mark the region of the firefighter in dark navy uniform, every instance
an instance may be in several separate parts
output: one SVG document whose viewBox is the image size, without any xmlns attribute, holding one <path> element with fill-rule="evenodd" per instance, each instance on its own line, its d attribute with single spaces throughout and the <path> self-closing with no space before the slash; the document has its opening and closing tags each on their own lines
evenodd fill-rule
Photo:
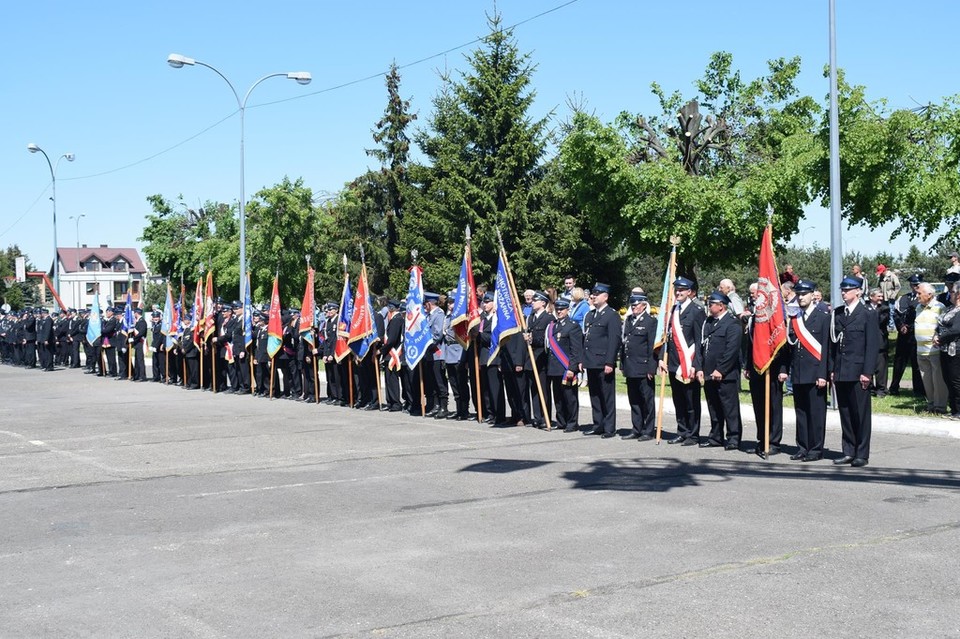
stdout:
<svg viewBox="0 0 960 639">
<path fill-rule="evenodd" d="M 605 439 L 616 435 L 615 373 L 616 360 L 620 349 L 621 329 L 621 321 L 618 312 L 607 305 L 610 288 L 608 284 L 598 283 L 590 290 L 596 306 L 584 317 L 584 342 L 583 367 L 587 373 L 593 420 L 592 428 L 584 434 L 602 435 Z"/>
<path fill-rule="evenodd" d="M 655 426 L 654 379 L 657 369 L 657 361 L 654 355 L 656 336 L 657 322 L 649 313 L 649 302 L 645 294 L 632 294 L 628 300 L 630 311 L 624 319 L 622 331 L 621 368 L 626 380 L 631 414 L 632 430 L 622 438 L 646 441 L 653 439 Z"/>
</svg>

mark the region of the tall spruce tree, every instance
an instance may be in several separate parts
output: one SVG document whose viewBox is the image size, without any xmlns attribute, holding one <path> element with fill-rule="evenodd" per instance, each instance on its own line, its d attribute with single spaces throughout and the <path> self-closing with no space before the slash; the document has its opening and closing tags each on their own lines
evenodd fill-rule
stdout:
<svg viewBox="0 0 960 639">
<path fill-rule="evenodd" d="M 400 224 L 399 250 L 407 256 L 412 248 L 419 252 L 427 288 L 440 289 L 455 285 L 458 274 L 466 223 L 473 228 L 474 268 L 478 282 L 490 282 L 496 265 L 498 249 L 496 230 L 500 229 L 519 286 L 540 286 L 542 273 L 560 270 L 551 266 L 553 255 L 543 255 L 542 246 L 549 246 L 557 231 L 552 216 L 542 214 L 536 187 L 543 177 L 541 163 L 548 139 L 547 118 L 533 119 L 529 113 L 536 93 L 530 88 L 534 68 L 528 54 L 520 54 L 511 30 L 503 28 L 499 14 L 488 17 L 489 32 L 478 49 L 467 56 L 470 69 L 454 78 L 451 74 L 441 74 L 442 86 L 433 101 L 434 110 L 427 129 L 415 137 L 429 164 L 411 166 L 411 182 L 417 187 L 407 205 L 407 212 Z M 392 277 L 406 280 L 401 270 Z"/>
</svg>

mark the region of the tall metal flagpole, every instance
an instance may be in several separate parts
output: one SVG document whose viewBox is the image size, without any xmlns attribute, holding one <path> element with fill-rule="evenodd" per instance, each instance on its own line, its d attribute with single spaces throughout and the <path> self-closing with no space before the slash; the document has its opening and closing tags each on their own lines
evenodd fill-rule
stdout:
<svg viewBox="0 0 960 639">
<path fill-rule="evenodd" d="M 829 0 L 829 93 L 830 97 L 829 130 L 830 163 L 829 167 L 830 181 L 831 238 L 831 287 L 831 304 L 835 309 L 841 302 L 839 287 L 842 276 L 842 252 L 840 175 L 838 107 L 838 81 L 836 53 L 836 33 L 835 0 Z M 830 392 L 831 407 L 836 408 L 835 392 Z"/>
</svg>

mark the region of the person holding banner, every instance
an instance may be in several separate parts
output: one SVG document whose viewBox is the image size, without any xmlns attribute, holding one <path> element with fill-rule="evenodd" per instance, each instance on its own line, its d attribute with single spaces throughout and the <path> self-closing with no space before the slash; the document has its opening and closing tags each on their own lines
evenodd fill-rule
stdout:
<svg viewBox="0 0 960 639">
<path fill-rule="evenodd" d="M 483 391 L 482 403 L 485 408 L 485 422 L 491 424 L 500 424 L 506 422 L 506 406 L 504 385 L 500 373 L 500 356 L 498 351 L 492 360 L 490 354 L 492 343 L 492 331 L 495 315 L 494 292 L 485 292 L 482 298 L 482 308 L 481 321 L 478 328 L 478 336 L 480 367 L 480 374 Z"/>
<path fill-rule="evenodd" d="M 545 336 L 547 328 L 556 318 L 547 310 L 547 306 L 552 301 L 545 291 L 536 291 L 533 296 L 532 312 L 527 321 L 527 331 L 524 336 L 527 342 L 532 347 L 533 361 L 528 358 L 525 364 L 526 385 L 529 390 L 524 402 L 531 404 L 533 425 L 539 428 L 545 428 L 552 402 L 550 384 L 543 384 L 543 404 L 538 392 L 533 371 L 533 366 L 537 368 L 540 379 L 546 380 L 547 376 L 548 358 L 545 348 Z M 542 404 L 547 407 L 548 415 L 544 417 Z"/>
<path fill-rule="evenodd" d="M 601 435 L 604 439 L 616 436 L 616 416 L 615 369 L 617 357 L 620 349 L 621 325 L 619 314 L 608 306 L 609 284 L 596 283 L 591 292 L 595 306 L 585 317 L 583 366 L 587 372 L 593 419 L 592 429 L 585 432 L 586 435 Z"/>
<path fill-rule="evenodd" d="M 693 301 L 695 283 L 684 277 L 678 277 L 673 283 L 675 304 L 668 317 L 667 334 L 667 364 L 661 360 L 659 367 L 661 373 L 669 374 L 672 396 L 678 424 L 678 434 L 667 443 L 694 446 L 699 444 L 701 402 L 700 404 L 701 384 L 696 374 L 696 368 L 699 362 L 703 327 L 706 317 L 704 310 Z"/>
<path fill-rule="evenodd" d="M 546 376 L 552 390 L 556 412 L 555 426 L 567 433 L 577 432 L 579 428 L 579 388 L 577 377 L 582 361 L 583 334 L 579 324 L 569 317 L 571 301 L 561 296 L 555 302 L 556 319 L 548 325 L 545 334 L 546 349 L 548 358 Z"/>
<path fill-rule="evenodd" d="M 621 368 L 626 380 L 631 414 L 632 430 L 621 439 L 635 439 L 641 441 L 648 441 L 654 439 L 655 425 L 655 398 L 654 379 L 657 369 L 657 360 L 654 355 L 654 348 L 658 321 L 649 314 L 649 304 L 647 296 L 642 293 L 630 294 L 628 301 L 630 311 L 623 322 L 621 354 Z"/>
<path fill-rule="evenodd" d="M 404 315 L 398 311 L 402 304 L 397 299 L 389 299 L 387 303 L 387 315 L 383 343 L 381 351 L 382 366 L 384 371 L 385 403 L 385 409 L 389 412 L 400 412 L 403 408 L 403 403 L 400 386 L 400 380 L 402 369 L 402 343 L 404 331 Z"/>
</svg>

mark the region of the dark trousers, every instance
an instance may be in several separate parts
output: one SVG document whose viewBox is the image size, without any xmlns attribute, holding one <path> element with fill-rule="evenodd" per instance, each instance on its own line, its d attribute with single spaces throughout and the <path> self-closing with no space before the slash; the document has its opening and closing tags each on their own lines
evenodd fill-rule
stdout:
<svg viewBox="0 0 960 639">
<path fill-rule="evenodd" d="M 37 364 L 37 345 L 35 341 L 29 341 L 24 345 L 23 354 L 23 366 L 30 368 L 35 368 Z"/>
<path fill-rule="evenodd" d="M 144 343 L 142 342 L 131 344 L 130 346 L 133 350 L 133 379 L 145 381 L 146 379 L 145 361 L 144 354 Z"/>
<path fill-rule="evenodd" d="M 823 449 L 825 434 L 827 407 L 827 387 L 819 388 L 814 384 L 800 384 L 794 383 L 794 400 L 796 416 L 796 435 L 798 448 L 800 453 L 820 455 Z"/>
<path fill-rule="evenodd" d="M 353 394 L 352 364 L 350 359 L 353 355 L 347 355 L 344 359 L 337 363 L 337 377 L 339 385 L 339 401 L 341 406 L 348 406 L 351 400 L 356 401 L 356 397 Z"/>
<path fill-rule="evenodd" d="M 537 373 L 543 393 L 543 400 L 544 404 L 541 404 L 541 399 L 537 389 L 536 378 L 533 371 L 525 371 L 530 391 L 531 412 L 534 422 L 538 424 L 545 423 L 546 419 L 550 416 L 552 400 L 551 386 L 548 384 L 546 363 L 542 367 L 538 368 Z M 547 414 L 545 418 L 543 411 L 543 405 L 546 406 Z"/>
<path fill-rule="evenodd" d="M 46 370 L 52 370 L 54 366 L 54 348 L 51 344 L 45 343 L 39 343 L 38 348 L 39 364 L 41 369 Z"/>
<path fill-rule="evenodd" d="M 372 350 L 363 359 L 353 365 L 357 374 L 358 388 L 358 395 L 357 402 L 362 406 L 378 403 L 376 384 L 373 361 L 374 356 Z"/>
<path fill-rule="evenodd" d="M 80 368 L 80 350 L 84 337 L 78 336 L 73 338 L 73 340 L 70 344 L 70 368 Z"/>
<path fill-rule="evenodd" d="M 900 382 L 907 366 L 910 366 L 912 374 L 913 394 L 917 397 L 925 397 L 925 390 L 921 378 L 917 356 L 916 340 L 913 333 L 903 334 L 899 332 L 896 342 L 892 377 L 889 386 L 890 392 L 899 392 Z"/>
<path fill-rule="evenodd" d="M 481 376 L 485 382 L 486 392 L 484 399 L 486 415 L 489 416 L 494 423 L 504 423 L 506 420 L 506 413 L 505 390 L 502 381 L 499 368 L 494 365 L 481 367 Z"/>
<path fill-rule="evenodd" d="M 454 399 L 456 414 L 461 417 L 467 418 L 469 414 L 469 393 L 468 374 L 467 369 L 463 361 L 455 363 L 447 363 L 446 366 L 447 377 Z"/>
<path fill-rule="evenodd" d="M 243 352 L 244 357 L 237 355 L 234 364 L 235 371 L 234 378 L 236 385 L 235 389 L 242 393 L 249 393 L 251 388 L 251 384 L 250 357 L 248 353 Z"/>
<path fill-rule="evenodd" d="M 118 349 L 112 346 L 108 348 L 103 348 L 102 353 L 107 365 L 107 375 L 111 377 L 117 377 L 118 373 L 117 353 Z"/>
<path fill-rule="evenodd" d="M 389 409 L 402 407 L 403 403 L 401 396 L 400 385 L 401 370 L 392 370 L 386 365 L 384 365 L 384 375 L 385 397 L 386 407 Z"/>
<path fill-rule="evenodd" d="M 877 367 L 874 376 L 873 390 L 879 394 L 886 394 L 887 390 L 888 370 L 888 345 L 884 345 L 878 353 L 877 362 Z"/>
<path fill-rule="evenodd" d="M 195 389 L 199 388 L 199 357 L 195 357 L 193 358 L 185 358 L 184 360 L 186 364 L 186 378 L 184 381 L 184 386 L 189 389 Z"/>
<path fill-rule="evenodd" d="M 328 399 L 334 399 L 339 401 L 340 397 L 339 382 L 338 375 L 339 371 L 335 359 L 324 363 L 324 367 L 326 379 L 326 395 Z"/>
<path fill-rule="evenodd" d="M 445 362 L 441 359 L 436 359 L 431 363 L 427 363 L 426 369 L 427 381 L 430 381 L 432 373 L 432 383 L 430 385 L 435 402 L 431 405 L 428 397 L 428 407 L 431 409 L 436 406 L 439 410 L 447 410 L 448 404 L 448 395 L 447 382 L 445 372 Z"/>
<path fill-rule="evenodd" d="M 512 366 L 508 368 L 501 368 L 501 373 L 507 404 L 510 409 L 510 416 L 508 421 L 515 424 L 522 420 L 526 425 L 532 421 L 529 415 L 529 397 L 525 374 L 522 370 L 518 372 Z"/>
<path fill-rule="evenodd" d="M 699 439 L 701 406 L 700 401 L 701 383 L 695 379 L 686 384 L 676 378 L 675 373 L 669 373 L 670 379 L 671 391 L 677 419 L 678 436 L 686 439 L 690 438 Z"/>
<path fill-rule="evenodd" d="M 315 375 L 316 373 L 314 360 L 311 354 L 308 360 L 299 361 L 300 366 L 302 395 L 306 401 L 312 402 L 316 402 L 315 390 L 316 392 Z"/>
<path fill-rule="evenodd" d="M 779 446 L 782 440 L 783 426 L 783 384 L 777 380 L 777 374 L 772 371 L 763 375 L 759 374 L 754 370 L 750 370 L 749 385 L 757 428 L 757 440 L 760 445 L 764 445 L 766 421 L 765 406 L 765 394 L 764 379 L 767 379 L 770 391 L 770 445 Z"/>
<path fill-rule="evenodd" d="M 616 434 L 616 411 L 615 372 L 606 375 L 603 369 L 587 368 L 589 394 L 591 402 L 593 426 L 594 430 L 601 429 L 608 434 Z"/>
<path fill-rule="evenodd" d="M 735 378 L 719 380 L 706 379 L 704 383 L 704 392 L 708 407 L 711 424 L 709 440 L 717 444 L 739 444 L 742 434 L 742 427 L 738 394 L 739 380 Z"/>
<path fill-rule="evenodd" d="M 941 370 L 948 392 L 948 407 L 951 415 L 956 415 L 960 414 L 960 353 L 953 356 L 948 355 L 946 351 L 941 351 L 940 359 L 941 365 Z"/>
<path fill-rule="evenodd" d="M 547 382 L 551 387 L 552 393 L 555 403 L 555 413 L 556 417 L 553 427 L 574 430 L 579 428 L 579 389 L 575 376 L 570 383 L 564 384 L 564 376 L 551 376 L 547 378 Z"/>
<path fill-rule="evenodd" d="M 644 377 L 627 377 L 626 381 L 631 414 L 632 431 L 638 435 L 654 435 L 655 425 L 655 397 L 654 380 Z"/>
<path fill-rule="evenodd" d="M 835 382 L 837 406 L 840 417 L 842 430 L 842 449 L 844 456 L 851 456 L 855 458 L 869 459 L 871 434 L 872 430 L 872 410 L 870 392 L 863 388 L 859 381 L 853 382 Z"/>
</svg>

